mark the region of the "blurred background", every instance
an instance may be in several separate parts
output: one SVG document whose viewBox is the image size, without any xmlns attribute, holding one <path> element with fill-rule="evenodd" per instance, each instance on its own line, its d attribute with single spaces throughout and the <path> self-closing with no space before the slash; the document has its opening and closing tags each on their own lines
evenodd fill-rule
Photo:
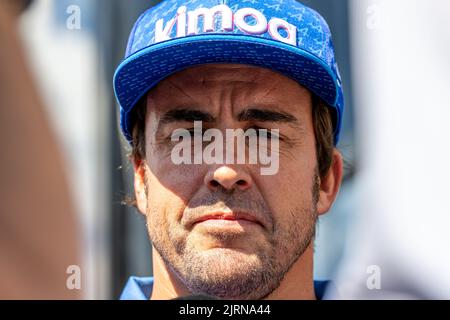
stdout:
<svg viewBox="0 0 450 320">
<path fill-rule="evenodd" d="M 396 179 L 404 181 L 410 170 L 396 178 L 397 167 L 406 168 L 408 159 L 421 152 L 405 133 L 419 128 L 424 135 L 432 127 L 434 140 L 422 139 L 426 147 L 430 141 L 436 144 L 436 149 L 427 148 L 429 158 L 422 160 L 428 168 L 436 157 L 443 158 L 432 152 L 446 150 L 441 142 L 447 144 L 445 124 L 436 127 L 433 122 L 422 122 L 423 127 L 402 126 L 409 115 L 408 107 L 418 99 L 403 100 L 401 92 L 426 96 L 424 103 L 436 102 L 433 114 L 445 116 L 449 113 L 439 102 L 450 90 L 448 79 L 440 67 L 450 72 L 448 56 L 450 27 L 445 19 L 435 21 L 432 15 L 448 13 L 449 5 L 444 1 L 434 1 L 324 0 L 304 0 L 303 2 L 320 12 L 330 24 L 346 97 L 343 134 L 339 147 L 346 161 L 345 178 L 338 198 L 332 210 L 318 221 L 315 251 L 315 279 L 333 279 L 343 287 L 342 296 L 352 298 L 365 297 L 374 290 L 368 287 L 366 279 L 372 275 L 367 267 L 376 265 L 383 270 L 382 260 L 397 261 L 394 253 L 387 256 L 363 245 L 364 241 L 372 244 L 383 233 L 378 233 L 363 241 L 361 233 L 367 235 L 374 225 L 366 218 L 369 213 L 400 211 L 411 214 L 416 208 L 402 185 L 388 191 L 391 198 L 386 199 L 387 186 Z M 81 266 L 81 286 L 71 298 L 96 299 L 114 299 L 118 297 L 128 276 L 152 276 L 151 249 L 143 217 L 134 209 L 123 205 L 124 198 L 132 193 L 132 169 L 127 159 L 127 146 L 118 129 L 117 107 L 112 88 L 113 72 L 123 57 L 129 33 L 135 21 L 141 13 L 160 1 L 138 0 L 34 0 L 15 22 L 25 59 L 36 88 L 50 132 L 54 133 L 62 167 L 67 179 L 67 191 L 73 202 L 72 218 L 62 222 L 58 228 L 75 230 L 64 242 L 54 243 L 55 247 L 73 248 L 74 256 L 67 258 L 67 264 Z M 395 61 L 415 61 L 421 57 L 413 35 L 410 42 L 395 41 L 412 30 L 418 30 L 420 39 L 428 39 L 430 51 L 435 44 L 440 68 L 423 70 L 409 64 L 397 71 Z M 414 91 L 414 87 L 405 85 L 395 92 L 389 91 L 406 80 L 414 84 L 423 80 L 429 85 L 422 92 Z M 448 254 L 444 253 L 448 238 L 436 237 L 443 250 L 432 258 L 445 258 L 440 265 L 448 268 Z M 389 221 L 395 227 L 387 236 L 394 235 L 393 242 L 405 226 L 405 220 Z M 410 203 L 408 207 L 394 206 L 382 207 L 391 199 Z M 1 298 L 11 298 L 10 291 L 15 284 L 2 285 Z M 397 107 L 398 118 L 392 118 L 388 110 L 378 106 Z M 441 89 L 437 94 L 429 95 L 437 87 L 433 85 L 442 74 Z M 441 33 L 430 40 L 424 25 Z M 425 16 L 417 16 L 429 3 L 436 4 Z M 422 292 L 419 286 L 398 286 L 410 292 Z M 448 227 L 448 214 L 433 222 Z M 409 147 L 396 154 L 397 146 L 407 141 Z M 431 209 L 449 214 L 448 205 Z M 52 232 L 43 232 L 36 237 L 47 237 L 52 243 Z M 5 85 L 8 79 L 3 68 L 0 86 Z M 41 297 L 28 295 L 24 284 L 25 291 L 13 297 Z M 427 238 L 428 231 L 435 235 L 433 224 L 421 237 Z M 406 241 L 396 249 L 402 252 L 410 243 Z M 408 185 L 422 185 L 419 180 L 410 179 Z M 449 177 L 447 172 L 440 167 L 439 177 Z M 3 208 L 1 213 L 4 217 L 15 214 Z M 412 269 L 424 270 L 414 260 Z M 40 177 L 40 184 L 46 188 L 46 177 Z M 9 276 L 1 268 L 0 280 Z M 418 164 L 411 164 L 411 170 L 420 171 Z M 368 249 L 374 256 L 363 260 Z M 401 189 L 403 198 L 392 197 Z M 397 265 L 386 264 L 385 268 L 397 269 Z M 383 230 L 386 220 L 381 220 L 379 230 Z M 57 292 L 49 297 L 66 297 Z M 396 134 L 403 134 L 402 140 L 395 140 Z M 429 198 L 411 198 L 428 202 Z M 11 131 L 9 141 L 16 141 Z M 437 178 L 426 185 L 436 185 Z M 443 278 L 448 285 L 448 271 Z M 362 282 L 364 291 L 356 290 Z M 433 220 L 431 211 L 426 221 Z M 355 254 L 356 242 L 361 246 Z M 376 244 L 377 248 L 392 245 Z M 437 25 L 428 26 L 433 19 Z M 414 238 L 418 235 L 413 232 L 409 236 Z M 423 297 L 434 297 L 424 292 Z M 404 14 L 405 7 L 412 12 Z M 10 188 L 6 183 L 1 188 Z M 438 196 L 435 191 L 430 197 Z"/>
</svg>

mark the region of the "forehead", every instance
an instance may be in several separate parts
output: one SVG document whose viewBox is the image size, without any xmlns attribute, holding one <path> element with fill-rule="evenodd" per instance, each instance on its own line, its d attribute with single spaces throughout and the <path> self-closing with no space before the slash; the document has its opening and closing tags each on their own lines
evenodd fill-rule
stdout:
<svg viewBox="0 0 450 320">
<path fill-rule="evenodd" d="M 304 99 L 309 100 L 310 96 L 309 91 L 297 82 L 277 72 L 264 68 L 238 64 L 209 64 L 205 65 L 195 66 L 176 73 L 161 81 L 154 89 L 149 92 L 149 97 L 156 100 L 198 99 L 207 98 L 212 94 L 220 94 L 226 91 L 232 92 L 231 97 L 239 98 L 248 97 L 253 99 L 262 98 L 267 102 L 285 100 L 295 100 L 300 102 Z"/>
</svg>

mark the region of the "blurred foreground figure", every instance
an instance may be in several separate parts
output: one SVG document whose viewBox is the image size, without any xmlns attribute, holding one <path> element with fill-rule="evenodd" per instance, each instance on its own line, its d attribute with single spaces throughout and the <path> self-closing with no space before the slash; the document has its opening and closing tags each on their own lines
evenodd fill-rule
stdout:
<svg viewBox="0 0 450 320">
<path fill-rule="evenodd" d="M 27 1 L 2 1 L 0 3 L 0 94 L 0 228 L 0 299 L 75 299 L 81 297 L 81 291 L 73 288 L 74 282 L 67 281 L 71 274 L 66 273 L 68 266 L 79 264 L 77 241 L 77 226 L 74 212 L 64 174 L 63 162 L 45 115 L 45 111 L 32 82 L 16 32 L 16 19 Z"/>
<path fill-rule="evenodd" d="M 450 206 L 448 202 L 450 174 L 450 150 L 449 146 L 450 128 L 450 73 L 450 3 L 444 0 L 424 1 L 399 0 L 395 1 L 369 1 L 353 0 L 353 4 L 355 74 L 356 110 L 362 110 L 356 122 L 359 126 L 359 140 L 362 162 L 359 188 L 362 196 L 360 206 L 361 223 L 356 227 L 360 234 L 349 241 L 347 258 L 343 264 L 337 285 L 343 298 L 350 299 L 450 299 Z"/>
</svg>

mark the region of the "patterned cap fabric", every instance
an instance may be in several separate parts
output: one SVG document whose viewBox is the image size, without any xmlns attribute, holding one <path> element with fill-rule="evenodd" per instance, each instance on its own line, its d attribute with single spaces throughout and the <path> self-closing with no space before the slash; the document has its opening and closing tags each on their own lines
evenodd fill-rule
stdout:
<svg viewBox="0 0 450 320">
<path fill-rule="evenodd" d="M 126 139 L 132 144 L 130 111 L 143 96 L 160 81 L 172 74 L 195 65 L 214 63 L 236 63 L 257 66 L 271 69 L 295 80 L 326 102 L 332 110 L 334 129 L 334 144 L 338 143 L 341 129 L 344 101 L 342 86 L 334 51 L 330 30 L 325 20 L 317 12 L 294 0 L 237 0 L 222 1 L 212 0 L 166 0 L 143 13 L 135 24 L 129 38 L 125 58 L 118 67 L 114 76 L 114 88 L 116 97 L 120 106 L 120 125 Z"/>
</svg>

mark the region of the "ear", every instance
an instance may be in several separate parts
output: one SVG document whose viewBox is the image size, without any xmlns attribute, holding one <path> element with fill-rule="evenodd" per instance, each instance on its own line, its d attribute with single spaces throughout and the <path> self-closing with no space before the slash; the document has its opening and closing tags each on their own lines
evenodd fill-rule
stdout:
<svg viewBox="0 0 450 320">
<path fill-rule="evenodd" d="M 133 160 L 134 170 L 134 184 L 136 203 L 138 210 L 144 215 L 146 215 L 147 209 L 147 196 L 145 180 L 146 169 L 146 165 L 144 160 Z"/>
<path fill-rule="evenodd" d="M 343 160 L 341 155 L 339 151 L 334 147 L 332 158 L 332 163 L 328 173 L 325 177 L 320 179 L 320 185 L 319 200 L 317 204 L 317 211 L 319 215 L 325 214 L 331 207 L 331 206 L 335 200 L 342 182 L 343 172 Z"/>
</svg>

